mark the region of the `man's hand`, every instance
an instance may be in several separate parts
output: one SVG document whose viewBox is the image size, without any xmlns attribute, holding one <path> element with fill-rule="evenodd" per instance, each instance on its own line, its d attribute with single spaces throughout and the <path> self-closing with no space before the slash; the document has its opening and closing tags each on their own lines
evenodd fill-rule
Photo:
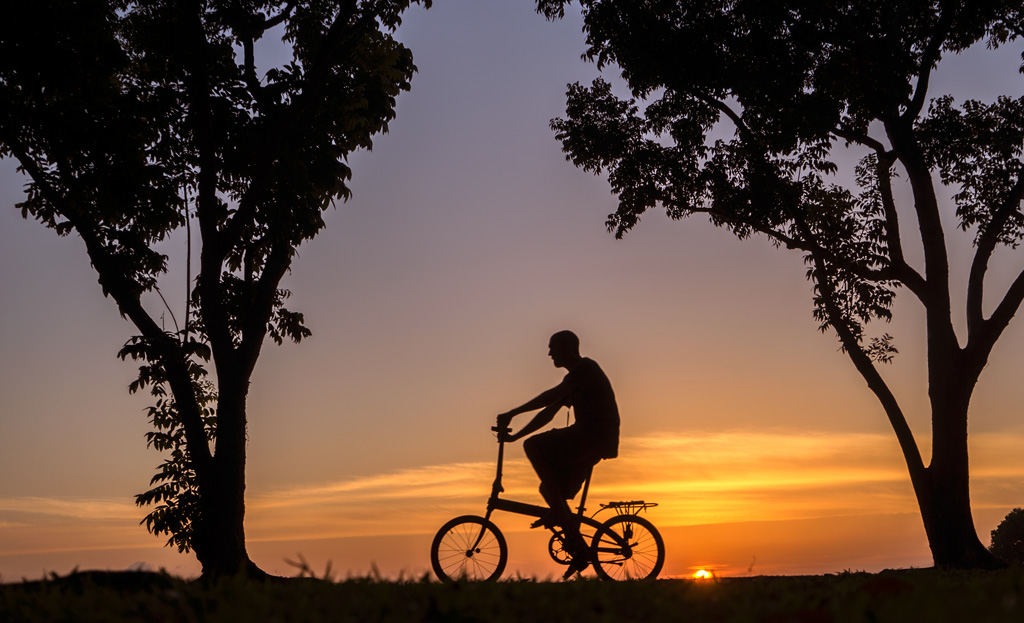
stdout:
<svg viewBox="0 0 1024 623">
<path fill-rule="evenodd" d="M 505 412 L 497 416 L 497 428 L 500 430 L 508 429 L 512 420 L 515 415 L 511 412 Z"/>
<path fill-rule="evenodd" d="M 511 412 L 505 412 L 497 416 L 497 426 L 499 439 L 504 442 L 514 442 L 518 437 L 511 434 L 510 424 L 515 414 Z"/>
</svg>

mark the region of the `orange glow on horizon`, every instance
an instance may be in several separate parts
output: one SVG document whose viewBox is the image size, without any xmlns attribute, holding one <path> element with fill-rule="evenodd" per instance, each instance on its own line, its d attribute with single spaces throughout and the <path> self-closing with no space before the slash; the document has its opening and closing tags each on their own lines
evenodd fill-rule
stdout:
<svg viewBox="0 0 1024 623">
<path fill-rule="evenodd" d="M 670 433 L 623 439 L 619 458 L 598 466 L 586 505 L 599 521 L 609 516 L 599 505 L 611 500 L 642 499 L 659 504 L 643 513 L 660 531 L 668 548 L 663 577 L 695 578 L 865 570 L 930 565 L 927 544 L 905 470 L 888 447 L 895 442 L 882 434 L 782 432 Z M 278 489 L 251 487 L 247 502 L 246 536 L 252 558 L 270 572 L 287 575 L 294 570 L 281 562 L 301 553 L 315 566 L 341 561 L 354 575 L 377 568 L 392 576 L 414 577 L 429 571 L 426 553 L 435 529 L 456 515 L 484 513 L 495 468 L 490 460 L 421 466 L 331 482 L 309 483 Z M 182 573 L 196 573 L 195 559 L 160 547 L 164 539 L 148 535 L 137 523 L 146 512 L 125 499 L 0 497 L 0 573 L 6 579 L 56 569 L 154 563 Z M 1024 493 L 1024 472 L 1006 467 L 1024 435 L 976 435 L 971 440 L 988 457 L 971 482 L 979 534 L 987 534 Z M 540 578 L 555 572 L 547 554 L 546 534 L 528 530 L 529 518 L 497 512 L 492 519 L 510 541 L 509 570 Z M 504 474 L 505 498 L 540 503 L 535 474 L 516 446 L 506 457 Z"/>
</svg>

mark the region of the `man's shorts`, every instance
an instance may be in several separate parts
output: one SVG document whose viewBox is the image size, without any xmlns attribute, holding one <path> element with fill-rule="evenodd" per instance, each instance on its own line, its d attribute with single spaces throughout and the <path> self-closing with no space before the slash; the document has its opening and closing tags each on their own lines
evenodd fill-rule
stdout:
<svg viewBox="0 0 1024 623">
<path fill-rule="evenodd" d="M 576 426 L 565 427 L 536 434 L 528 440 L 533 448 L 551 464 L 558 477 L 558 484 L 565 499 L 571 499 L 575 497 L 590 474 L 592 469 L 601 459 L 600 440 Z"/>
</svg>

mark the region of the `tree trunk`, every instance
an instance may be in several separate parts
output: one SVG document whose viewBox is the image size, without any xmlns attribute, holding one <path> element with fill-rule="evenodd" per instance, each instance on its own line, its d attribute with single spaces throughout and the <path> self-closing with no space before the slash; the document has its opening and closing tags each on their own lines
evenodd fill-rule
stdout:
<svg viewBox="0 0 1024 623">
<path fill-rule="evenodd" d="M 931 465 L 917 478 L 912 478 L 933 559 L 936 566 L 963 569 L 992 569 L 1004 566 L 980 541 L 973 520 L 970 501 L 967 415 L 970 396 L 973 385 L 963 378 L 956 378 L 932 394 L 932 408 L 933 444 Z"/>
<path fill-rule="evenodd" d="M 259 578 L 267 575 L 249 559 L 246 549 L 244 527 L 245 503 L 246 419 L 244 385 L 224 383 L 222 379 L 218 403 L 217 422 L 216 453 L 211 462 L 209 473 L 200 480 L 201 511 L 196 534 L 196 555 L 202 565 L 203 576 L 245 574 Z"/>
<path fill-rule="evenodd" d="M 248 570 L 252 564 L 246 552 L 244 534 L 244 506 L 242 493 L 231 469 L 225 469 L 225 463 L 215 456 L 212 465 L 211 473 L 201 481 L 201 506 L 195 541 L 196 556 L 202 565 L 203 576 L 218 575 L 232 575 Z"/>
<path fill-rule="evenodd" d="M 925 491 L 918 493 L 921 514 L 935 566 L 962 569 L 995 569 L 1005 566 L 980 542 L 971 513 L 966 476 L 961 482 L 951 481 L 949 477 L 935 477 L 934 464 L 929 469 L 923 484 Z"/>
</svg>

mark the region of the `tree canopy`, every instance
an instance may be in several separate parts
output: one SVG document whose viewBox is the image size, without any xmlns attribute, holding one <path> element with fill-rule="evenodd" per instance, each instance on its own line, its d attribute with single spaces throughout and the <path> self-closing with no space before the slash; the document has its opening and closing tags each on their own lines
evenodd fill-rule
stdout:
<svg viewBox="0 0 1024 623">
<path fill-rule="evenodd" d="M 588 57 L 604 70 L 621 72 L 630 93 L 620 97 L 605 79 L 569 86 L 565 118 L 551 122 L 569 160 L 583 169 L 605 174 L 620 203 L 607 224 L 619 238 L 638 224 L 644 212 L 660 206 L 675 220 L 701 214 L 742 238 L 763 234 L 778 246 L 803 251 L 814 286 L 814 313 L 823 331 L 834 330 L 849 357 L 882 404 L 900 442 L 937 564 L 980 566 L 995 564 L 976 536 L 968 505 L 967 412 L 971 394 L 993 347 L 1024 299 L 1024 271 L 998 296 L 990 314 L 983 311 L 989 263 L 997 247 L 1017 248 L 1024 234 L 1022 155 L 1024 148 L 1024 99 L 1006 95 L 988 103 L 929 93 L 931 76 L 942 59 L 981 43 L 993 49 L 1024 36 L 1024 14 L 1019 2 L 867 1 L 828 2 L 796 0 L 581 0 Z M 932 406 L 933 452 L 927 467 L 900 406 L 878 368 L 897 353 L 892 336 L 867 332 L 868 321 L 889 320 L 898 288 L 906 288 L 926 310 L 928 391 Z M 949 196 L 960 228 L 971 232 L 975 246 L 965 297 L 967 325 L 963 342 L 954 327 L 949 258 L 942 220 Z M 538 0 L 538 10 L 550 18 L 562 17 L 567 0 Z M 839 152 L 849 149 L 861 157 L 855 171 L 840 171 Z M 923 249 L 923 266 L 909 261 L 904 246 L 913 237 Z M 914 200 L 904 205 L 894 188 L 904 177 Z M 844 186 L 840 173 L 856 181 Z"/>
</svg>

